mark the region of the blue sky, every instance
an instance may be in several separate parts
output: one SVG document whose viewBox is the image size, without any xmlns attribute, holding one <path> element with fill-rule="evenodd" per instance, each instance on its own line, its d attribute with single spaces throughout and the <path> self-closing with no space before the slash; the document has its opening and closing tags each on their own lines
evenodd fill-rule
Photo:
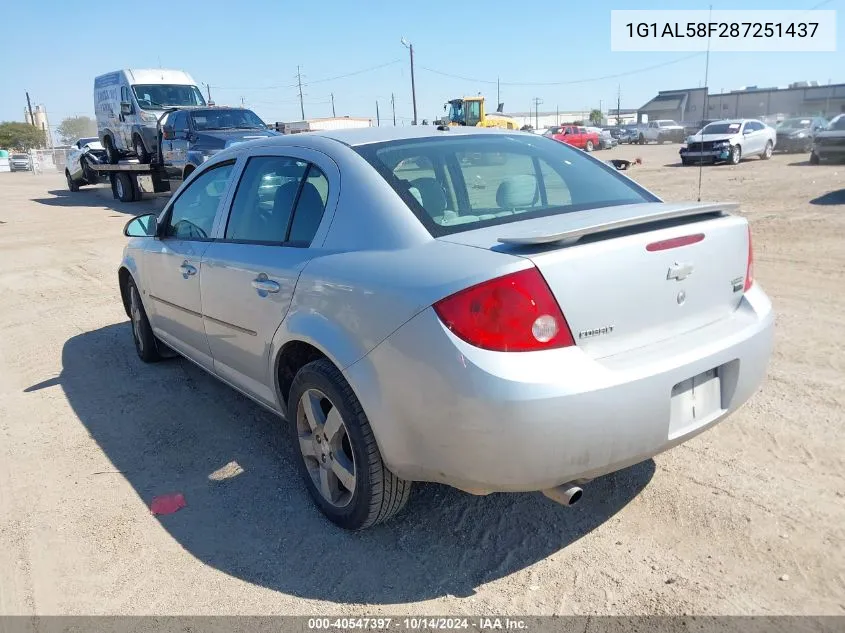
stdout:
<svg viewBox="0 0 845 633">
<path fill-rule="evenodd" d="M 540 110 L 574 110 L 615 104 L 617 86 L 621 89 L 623 109 L 640 107 L 660 89 L 696 87 L 703 83 L 705 57 L 680 53 L 611 53 L 609 33 L 610 9 L 707 9 L 706 2 L 604 1 L 569 3 L 484 1 L 480 2 L 357 2 L 330 0 L 302 4 L 268 0 L 193 0 L 189 2 L 152 1 L 95 5 L 65 0 L 45 0 L 35 4 L 5 0 L 0 12 L 5 24 L 19 27 L 4 30 L 5 61 L 0 72 L 0 120 L 22 120 L 26 89 L 35 103 L 45 103 L 53 126 L 67 115 L 93 115 L 92 93 L 94 76 L 120 68 L 167 67 L 187 70 L 199 83 L 210 83 L 216 103 L 235 105 L 243 101 L 268 122 L 300 119 L 296 80 L 297 64 L 302 68 L 306 117 L 331 116 L 330 94 L 334 92 L 337 115 L 375 117 L 375 103 L 378 99 L 383 123 L 391 117 L 390 96 L 395 93 L 398 122 L 408 124 L 412 115 L 408 52 L 399 41 L 403 36 L 414 43 L 419 119 L 439 117 L 445 99 L 481 92 L 494 102 L 498 75 L 506 112 L 527 111 L 534 96 L 544 99 Z M 783 85 L 798 80 L 845 82 L 843 0 L 772 0 L 740 3 L 712 0 L 714 9 L 837 9 L 838 53 L 712 53 L 708 83 L 714 91 L 750 85 Z M 591 80 L 567 85 L 519 86 L 510 83 L 569 82 Z M 374 67 L 378 68 L 331 81 L 327 79 Z"/>
</svg>

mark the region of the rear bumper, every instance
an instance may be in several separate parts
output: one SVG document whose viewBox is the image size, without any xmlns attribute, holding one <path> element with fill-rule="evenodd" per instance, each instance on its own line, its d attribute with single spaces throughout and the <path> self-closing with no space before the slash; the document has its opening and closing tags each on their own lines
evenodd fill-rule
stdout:
<svg viewBox="0 0 845 633">
<path fill-rule="evenodd" d="M 769 300 L 760 288 L 754 285 L 731 317 L 664 342 L 596 361 L 577 347 L 543 352 L 507 354 L 480 350 L 456 338 L 442 325 L 431 308 L 422 312 L 345 372 L 369 418 L 385 462 L 392 471 L 406 479 L 440 482 L 473 492 L 543 490 L 577 479 L 588 479 L 635 464 L 687 440 L 726 418 L 752 396 L 764 379 L 773 341 L 773 317 Z M 720 402 L 711 414 L 691 424 L 673 422 L 670 396 L 675 385 L 718 367 L 721 381 Z"/>
<path fill-rule="evenodd" d="M 823 145 L 815 144 L 812 149 L 815 154 L 821 158 L 830 159 L 834 158 L 845 159 L 845 143 L 841 144 L 831 144 Z"/>
</svg>

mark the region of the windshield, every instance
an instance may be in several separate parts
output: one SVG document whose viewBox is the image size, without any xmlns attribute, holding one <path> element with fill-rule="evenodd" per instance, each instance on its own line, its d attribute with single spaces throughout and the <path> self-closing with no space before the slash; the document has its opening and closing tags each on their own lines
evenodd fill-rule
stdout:
<svg viewBox="0 0 845 633">
<path fill-rule="evenodd" d="M 217 110 L 199 110 L 190 112 L 194 128 L 198 131 L 214 130 L 237 129 L 265 129 L 266 125 L 256 114 L 249 110 L 243 109 L 221 109 Z"/>
<path fill-rule="evenodd" d="M 465 116 L 464 104 L 462 100 L 450 101 L 448 105 L 448 113 L 447 117 L 448 121 L 459 124 L 464 124 L 465 120 Z"/>
<path fill-rule="evenodd" d="M 740 132 L 741 123 L 737 122 L 720 122 L 716 123 L 711 123 L 703 128 L 700 133 L 704 135 L 717 134 L 736 134 Z"/>
<path fill-rule="evenodd" d="M 206 104 L 202 94 L 196 86 L 184 85 L 154 84 L 156 85 L 133 85 L 133 91 L 140 107 L 146 109 L 159 109 L 172 106 L 205 106 Z"/>
<path fill-rule="evenodd" d="M 829 124 L 827 129 L 833 131 L 845 131 L 845 114 L 841 114 L 834 118 Z"/>
<path fill-rule="evenodd" d="M 662 120 L 657 122 L 659 127 L 678 127 L 678 125 L 675 121 L 671 120 Z"/>
<path fill-rule="evenodd" d="M 659 200 L 606 164 L 598 162 L 579 150 L 542 136 L 509 134 L 483 135 L 479 134 L 452 138 L 407 139 L 362 146 L 355 148 L 392 186 L 431 234 L 436 237 L 482 227 L 594 208 L 655 201 Z"/>
<path fill-rule="evenodd" d="M 780 123 L 777 127 L 778 130 L 796 129 L 805 129 L 810 127 L 812 121 L 809 119 L 794 118 L 792 119 L 787 119 Z"/>
</svg>

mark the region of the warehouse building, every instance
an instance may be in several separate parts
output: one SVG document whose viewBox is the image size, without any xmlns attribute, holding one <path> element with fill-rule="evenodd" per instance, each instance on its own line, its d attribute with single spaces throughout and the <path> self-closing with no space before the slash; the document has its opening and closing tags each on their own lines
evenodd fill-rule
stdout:
<svg viewBox="0 0 845 633">
<path fill-rule="evenodd" d="M 710 93 L 704 88 L 661 91 L 638 110 L 638 121 L 643 122 L 650 120 L 667 119 L 678 121 L 696 121 L 705 119 L 756 118 L 774 121 L 791 116 L 824 116 L 830 118 L 845 111 L 845 84 L 833 84 L 820 86 L 815 82 L 796 82 L 785 88 L 748 86 L 742 89 L 728 92 Z"/>
</svg>

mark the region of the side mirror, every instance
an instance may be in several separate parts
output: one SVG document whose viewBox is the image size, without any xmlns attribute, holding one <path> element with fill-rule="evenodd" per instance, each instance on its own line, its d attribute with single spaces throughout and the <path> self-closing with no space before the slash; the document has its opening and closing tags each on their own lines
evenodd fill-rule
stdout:
<svg viewBox="0 0 845 633">
<path fill-rule="evenodd" d="M 132 104 L 129 102 L 121 102 L 120 106 L 121 108 L 121 113 L 124 115 L 128 115 L 132 114 L 133 109 L 132 108 Z"/>
<path fill-rule="evenodd" d="M 128 237 L 155 237 L 157 234 L 157 216 L 154 214 L 143 214 L 132 219 L 124 226 L 124 235 Z"/>
</svg>

